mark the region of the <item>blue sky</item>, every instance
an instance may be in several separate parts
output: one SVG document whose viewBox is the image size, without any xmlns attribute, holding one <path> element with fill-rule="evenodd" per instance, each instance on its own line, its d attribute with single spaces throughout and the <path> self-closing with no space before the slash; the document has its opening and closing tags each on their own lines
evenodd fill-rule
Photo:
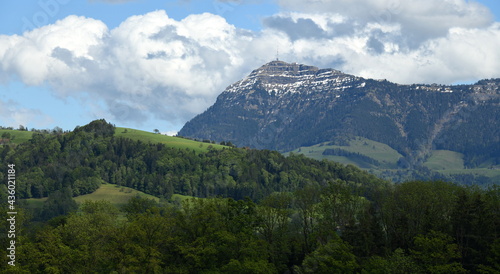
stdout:
<svg viewBox="0 0 500 274">
<path fill-rule="evenodd" d="M 191 14 L 207 12 L 224 16 L 228 22 L 243 28 L 257 30 L 261 27 L 260 19 L 278 12 L 279 8 L 274 1 L 244 1 L 240 3 L 196 0 L 164 1 L 100 1 L 78 0 L 41 0 L 29 5 L 21 1 L 4 1 L 0 13 L 3 23 L 0 27 L 0 34 L 21 34 L 26 29 L 31 29 L 53 23 L 70 15 L 80 15 L 101 20 L 111 29 L 116 27 L 130 16 L 143 14 L 160 9 L 166 10 L 170 17 L 180 20 Z"/>
<path fill-rule="evenodd" d="M 69 130 L 99 118 L 104 118 L 118 126 L 132 127 L 150 131 L 154 129 L 170 133 L 178 131 L 185 122 L 210 106 L 225 87 L 247 75 L 250 71 L 275 58 L 276 50 L 280 50 L 280 59 L 323 67 L 331 67 L 364 77 L 383 78 L 402 83 L 455 83 L 472 82 L 484 78 L 500 78 L 500 1 L 430 0 L 409 1 L 393 0 L 247 0 L 224 0 L 135 1 L 39 0 L 30 5 L 22 1 L 3 1 L 0 8 L 0 125 L 17 127 L 21 124 L 30 128 L 52 128 L 56 126 Z"/>
</svg>

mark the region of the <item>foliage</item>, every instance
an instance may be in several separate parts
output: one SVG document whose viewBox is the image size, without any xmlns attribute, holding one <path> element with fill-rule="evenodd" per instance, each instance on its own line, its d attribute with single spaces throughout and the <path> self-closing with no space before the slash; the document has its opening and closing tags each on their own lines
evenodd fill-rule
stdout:
<svg viewBox="0 0 500 274">
<path fill-rule="evenodd" d="M 48 198 L 44 203 L 40 213 L 40 218 L 43 220 L 48 220 L 61 215 L 66 215 L 76 210 L 78 206 L 74 199 L 72 197 L 72 192 L 70 188 L 63 188 L 65 189 L 58 190 L 50 194 Z"/>
<path fill-rule="evenodd" d="M 331 240 L 326 244 L 319 247 L 305 258 L 303 264 L 303 273 L 356 273 L 357 271 L 358 265 L 356 261 L 356 257 L 351 251 L 352 247 L 343 241 L 337 237 Z"/>
<path fill-rule="evenodd" d="M 24 221 L 23 240 L 19 242 L 19 260 L 16 271 L 35 273 L 55 272 L 90 273 L 98 272 L 171 273 L 282 273 L 288 271 L 303 273 L 460 273 L 470 272 L 493 273 L 498 270 L 498 248 L 499 192 L 497 187 L 486 190 L 468 188 L 440 182 L 410 182 L 378 190 L 368 200 L 355 185 L 339 180 L 324 185 L 310 184 L 294 192 L 273 193 L 256 203 L 249 199 L 237 200 L 226 198 L 185 199 L 179 204 L 158 203 L 146 198 L 134 197 L 122 209 L 127 215 L 127 219 L 119 219 L 119 209 L 105 201 L 85 201 L 76 212 L 69 213 L 64 219 L 51 219 L 46 226 L 34 227 Z M 66 190 L 66 197 L 71 198 L 70 191 Z M 425 197 L 435 193 L 433 197 Z"/>
<path fill-rule="evenodd" d="M 466 273 L 466 270 L 454 259 L 458 259 L 462 256 L 459 252 L 458 245 L 453 243 L 453 238 L 445 233 L 435 231 L 431 231 L 428 235 L 419 235 L 414 238 L 414 247 L 410 251 L 415 260 L 425 267 L 427 273 Z"/>
</svg>

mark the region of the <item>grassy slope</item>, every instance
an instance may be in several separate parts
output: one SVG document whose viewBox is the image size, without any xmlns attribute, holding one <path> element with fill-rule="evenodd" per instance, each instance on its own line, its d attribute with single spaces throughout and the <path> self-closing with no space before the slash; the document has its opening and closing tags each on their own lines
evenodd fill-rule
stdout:
<svg viewBox="0 0 500 274">
<path fill-rule="evenodd" d="M 361 137 L 357 137 L 350 141 L 348 146 L 339 146 L 327 145 L 328 142 L 308 147 L 302 147 L 291 152 L 300 153 L 308 157 L 319 160 L 326 159 L 346 164 L 353 164 L 366 169 L 375 169 L 378 176 L 385 170 L 396 172 L 397 162 L 402 155 L 387 145 Z M 457 152 L 444 150 L 435 150 L 423 165 L 430 169 L 446 175 L 459 174 L 467 174 L 480 175 L 492 178 L 497 178 L 500 182 L 500 169 L 477 168 L 475 169 L 464 169 L 464 164 L 463 155 Z M 379 161 L 381 165 L 377 167 L 372 165 L 342 156 L 322 155 L 323 151 L 330 148 L 340 148 L 352 152 L 359 153 Z"/>
<path fill-rule="evenodd" d="M 463 154 L 457 152 L 445 150 L 434 150 L 432 154 L 423 165 L 433 170 L 438 170 L 459 169 L 464 169 L 464 165 Z"/>
<path fill-rule="evenodd" d="M 93 193 L 74 197 L 75 201 L 80 204 L 86 200 L 94 201 L 105 200 L 118 207 L 126 204 L 129 199 L 138 195 L 143 198 L 153 199 L 158 202 L 159 198 L 153 196 L 130 188 L 111 184 L 104 184 Z M 48 198 L 31 198 L 26 200 L 29 208 L 41 208 L 43 204 Z"/>
<path fill-rule="evenodd" d="M 0 136 L 5 133 L 8 133 L 15 138 L 12 139 L 11 137 L 11 141 L 16 144 L 19 144 L 27 141 L 32 138 L 33 132 L 29 131 L 9 130 L 4 129 L 0 129 Z"/>
<path fill-rule="evenodd" d="M 363 162 L 358 162 L 343 156 L 322 155 L 323 151 L 327 149 L 339 148 L 351 152 L 362 154 L 379 161 L 382 165 L 382 167 L 389 168 L 396 168 L 397 162 L 402 155 L 387 145 L 361 137 L 357 137 L 349 141 L 349 146 L 326 145 L 328 144 L 328 142 L 308 147 L 302 147 L 293 151 L 295 153 L 301 153 L 308 157 L 319 160 L 326 159 L 346 164 L 354 164 L 364 168 L 373 167 Z"/>
<path fill-rule="evenodd" d="M 162 143 L 172 147 L 179 148 L 183 149 L 186 148 L 192 149 L 198 152 L 207 152 L 209 145 L 216 149 L 221 149 L 226 146 L 216 144 L 212 144 L 195 141 L 182 138 L 169 136 L 138 130 L 128 128 L 116 127 L 115 132 L 115 136 L 118 136 L 132 139 L 133 140 L 139 140 L 145 142 L 158 143 Z"/>
<path fill-rule="evenodd" d="M 118 207 L 119 207 L 127 203 L 129 199 L 138 195 L 143 198 L 153 199 L 158 202 L 159 198 L 156 197 L 131 188 L 116 185 L 112 184 L 104 184 L 94 192 L 89 194 L 78 196 L 74 198 L 77 203 L 81 203 L 86 200 L 94 201 L 103 200 L 109 201 L 109 202 Z"/>
<path fill-rule="evenodd" d="M 464 165 L 463 154 L 457 152 L 445 150 L 434 150 L 432 154 L 423 165 L 430 169 L 446 175 L 465 174 L 469 174 L 477 176 L 485 176 L 490 178 L 494 178 L 500 182 L 500 167 L 497 166 L 497 169 L 483 168 L 465 169 Z"/>
</svg>

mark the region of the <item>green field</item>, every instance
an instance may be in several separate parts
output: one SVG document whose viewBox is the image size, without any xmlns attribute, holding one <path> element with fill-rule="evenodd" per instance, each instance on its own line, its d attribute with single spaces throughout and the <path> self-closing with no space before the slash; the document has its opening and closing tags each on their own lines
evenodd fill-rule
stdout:
<svg viewBox="0 0 500 274">
<path fill-rule="evenodd" d="M 423 165 L 430 169 L 438 172 L 445 175 L 461 175 L 468 174 L 476 176 L 483 176 L 496 179 L 500 183 L 500 167 L 486 168 L 480 168 L 466 169 L 464 165 L 463 154 L 457 152 L 444 150 L 434 150 L 432 154 Z"/>
<path fill-rule="evenodd" d="M 432 154 L 423 165 L 430 169 L 439 171 L 440 170 L 464 170 L 464 165 L 463 154 L 457 152 L 445 150 L 436 150 L 431 152 Z"/>
<path fill-rule="evenodd" d="M 12 130 L 0 129 L 0 138 L 5 133 L 7 133 L 11 135 L 12 137 L 10 138 L 12 143 L 19 144 L 27 141 L 32 138 L 33 132 L 29 131 Z"/>
<path fill-rule="evenodd" d="M 162 143 L 167 145 L 171 147 L 184 149 L 187 148 L 192 149 L 198 152 L 207 152 L 209 147 L 217 149 L 221 149 L 226 146 L 224 146 L 217 144 L 213 144 L 195 141 L 178 137 L 169 136 L 138 130 L 128 128 L 116 127 L 115 132 L 115 136 L 128 138 L 134 140 L 139 140 L 145 142 L 158 143 Z"/>
<path fill-rule="evenodd" d="M 343 156 L 325 155 L 321 154 L 327 149 L 332 149 L 339 148 L 349 152 L 358 153 L 379 161 L 381 164 L 380 168 L 395 168 L 397 165 L 397 161 L 403 156 L 387 145 L 361 137 L 356 137 L 351 139 L 348 146 L 328 145 L 330 143 L 328 142 L 323 143 L 308 147 L 302 147 L 291 152 L 294 153 L 303 154 L 308 157 L 319 160 L 326 159 L 346 164 L 353 164 L 363 168 L 372 168 L 373 166 L 364 162 L 357 161 Z"/>
</svg>

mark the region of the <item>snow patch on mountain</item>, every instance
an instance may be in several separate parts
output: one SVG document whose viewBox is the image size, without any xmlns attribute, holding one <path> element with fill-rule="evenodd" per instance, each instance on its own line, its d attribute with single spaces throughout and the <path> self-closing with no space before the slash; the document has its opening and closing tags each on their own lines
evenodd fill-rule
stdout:
<svg viewBox="0 0 500 274">
<path fill-rule="evenodd" d="M 316 67 L 297 64 L 298 63 L 288 63 L 276 60 L 266 64 L 259 68 L 253 71 L 250 75 L 243 79 L 228 87 L 225 92 L 233 93 L 236 92 L 248 92 L 253 89 L 260 88 L 265 90 L 271 95 L 279 95 L 291 93 L 304 93 L 306 94 L 318 92 L 326 92 L 334 90 L 344 90 L 354 87 L 351 83 L 362 80 L 362 78 L 349 75 L 333 69 L 324 69 L 320 70 Z M 362 82 L 357 87 L 364 87 L 366 83 Z"/>
</svg>

